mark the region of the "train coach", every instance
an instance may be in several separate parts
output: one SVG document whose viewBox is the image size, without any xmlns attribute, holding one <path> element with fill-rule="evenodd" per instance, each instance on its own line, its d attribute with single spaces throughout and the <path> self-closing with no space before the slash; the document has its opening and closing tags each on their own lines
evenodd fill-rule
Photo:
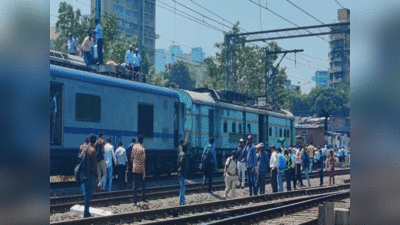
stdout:
<svg viewBox="0 0 400 225">
<path fill-rule="evenodd" d="M 51 130 L 50 140 L 51 170 L 51 175 L 71 175 L 78 156 L 79 147 L 91 132 L 97 135 L 102 131 L 105 139 L 111 139 L 115 148 L 120 140 L 125 146 L 131 143 L 132 138 L 142 135 L 144 136 L 144 144 L 147 150 L 146 168 L 149 175 L 159 175 L 159 173 L 171 173 L 176 167 L 177 148 L 179 140 L 183 138 L 183 125 L 180 121 L 183 114 L 179 111 L 184 108 L 180 101 L 178 92 L 174 90 L 102 75 L 84 71 L 51 64 L 50 69 L 50 88 L 51 98 L 56 95 L 56 106 L 57 110 L 55 122 Z"/>
<path fill-rule="evenodd" d="M 228 152 L 237 148 L 240 138 L 246 140 L 248 135 L 252 135 L 254 142 L 263 142 L 267 146 L 274 145 L 278 147 L 282 145 L 278 140 L 284 140 L 283 145 L 285 148 L 295 144 L 294 116 L 290 112 L 283 110 L 272 110 L 265 105 L 261 106 L 257 99 L 253 98 L 237 93 L 226 91 L 213 90 L 205 88 L 200 88 L 193 91 L 182 90 L 181 99 L 187 108 L 184 124 L 184 129 L 191 132 L 188 136 L 189 148 L 188 153 L 194 157 L 193 163 L 195 168 L 199 165 L 203 149 L 207 145 L 210 138 L 214 138 L 217 155 L 217 165 L 222 168 Z"/>
<path fill-rule="evenodd" d="M 213 90 L 204 88 L 191 91 L 165 88 L 145 83 L 118 78 L 118 74 L 114 73 L 105 75 L 98 72 L 88 71 L 80 58 L 61 53 L 50 52 L 50 87 L 51 99 L 56 95 L 56 118 L 50 130 L 51 175 L 72 175 L 80 146 L 91 132 L 97 135 L 102 131 L 105 139 L 110 138 L 115 148 L 120 140 L 126 147 L 131 143 L 131 139 L 140 135 L 144 135 L 144 144 L 147 150 L 146 169 L 146 175 L 169 175 L 177 169 L 176 162 L 178 142 L 187 135 L 189 147 L 188 152 L 192 173 L 198 171 L 202 151 L 211 137 L 215 139 L 218 167 L 222 168 L 226 153 L 231 150 L 236 148 L 240 138 L 246 139 L 247 135 L 253 135 L 253 142 L 263 142 L 268 146 L 273 144 L 280 146 L 277 140 L 285 138 L 284 147 L 295 144 L 294 118 L 291 113 L 283 110 L 274 110 L 265 106 L 260 106 L 257 99 L 233 92 Z M 112 65 L 109 71 L 116 71 Z"/>
</svg>

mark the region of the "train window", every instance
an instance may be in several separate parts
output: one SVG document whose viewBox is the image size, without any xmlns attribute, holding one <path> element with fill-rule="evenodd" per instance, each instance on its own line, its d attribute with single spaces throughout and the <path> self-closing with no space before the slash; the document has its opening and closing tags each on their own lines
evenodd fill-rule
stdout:
<svg viewBox="0 0 400 225">
<path fill-rule="evenodd" d="M 279 128 L 279 137 L 282 137 L 282 128 Z"/>
<path fill-rule="evenodd" d="M 228 132 L 228 126 L 227 121 L 224 121 L 223 126 L 223 132 L 226 133 Z"/>
<path fill-rule="evenodd" d="M 247 129 L 249 134 L 251 134 L 251 125 L 249 124 L 247 124 Z"/>
<path fill-rule="evenodd" d="M 230 110 L 227 110 L 227 115 L 229 118 L 230 114 Z"/>
<path fill-rule="evenodd" d="M 239 133 L 242 133 L 242 123 L 240 123 L 238 124 L 239 128 Z"/>
<path fill-rule="evenodd" d="M 236 133 L 236 122 L 233 122 L 232 125 L 232 133 Z"/>
<path fill-rule="evenodd" d="M 278 137 L 278 129 L 279 128 L 275 127 L 275 137 Z"/>
<path fill-rule="evenodd" d="M 269 130 L 269 136 L 272 136 L 272 127 L 270 127 Z"/>
<path fill-rule="evenodd" d="M 243 133 L 247 134 L 246 133 L 246 125 L 247 124 L 243 123 Z"/>
<path fill-rule="evenodd" d="M 76 120 L 80 121 L 99 122 L 101 121 L 101 97 L 99 96 L 87 94 L 80 93 L 76 93 L 75 100 L 75 114 Z"/>
<path fill-rule="evenodd" d="M 154 121 L 154 106 L 150 105 L 140 104 L 138 104 L 138 135 L 143 135 L 143 137 L 153 137 Z"/>
<path fill-rule="evenodd" d="M 303 129 L 305 130 L 302 130 L 302 135 L 305 136 L 307 135 L 307 130 Z"/>
</svg>

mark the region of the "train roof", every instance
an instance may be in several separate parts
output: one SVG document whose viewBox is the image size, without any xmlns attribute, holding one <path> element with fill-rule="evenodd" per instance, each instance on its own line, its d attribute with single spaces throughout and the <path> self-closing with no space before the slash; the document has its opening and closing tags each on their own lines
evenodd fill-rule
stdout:
<svg viewBox="0 0 400 225">
<path fill-rule="evenodd" d="M 181 90 L 190 96 L 191 100 L 190 104 L 192 103 L 191 102 L 204 105 L 214 106 L 217 104 L 221 107 L 241 111 L 245 111 L 253 113 L 261 114 L 265 114 L 278 117 L 285 117 L 290 119 L 294 119 L 294 118 L 293 114 L 288 111 L 284 110 L 274 111 L 256 107 L 254 106 L 241 104 L 237 104 L 225 101 L 220 101 L 213 98 L 219 94 L 218 92 L 211 93 L 209 92 L 203 92 L 199 93 L 199 92 L 185 90 Z M 187 104 L 189 103 L 184 103 Z"/>
<path fill-rule="evenodd" d="M 148 93 L 156 94 L 170 97 L 179 98 L 179 94 L 176 90 L 165 88 L 149 84 L 138 82 L 121 79 L 89 72 L 50 64 L 50 75 L 52 76 L 90 83 L 103 85 L 123 88 Z"/>
</svg>

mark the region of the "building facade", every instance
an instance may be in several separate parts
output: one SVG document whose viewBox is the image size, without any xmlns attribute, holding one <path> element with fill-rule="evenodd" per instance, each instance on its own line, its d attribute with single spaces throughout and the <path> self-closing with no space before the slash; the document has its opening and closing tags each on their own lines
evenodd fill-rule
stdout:
<svg viewBox="0 0 400 225">
<path fill-rule="evenodd" d="M 330 36 L 330 40 L 329 44 L 330 46 L 330 50 L 328 54 L 329 60 L 329 64 L 328 71 L 329 75 L 328 86 L 331 88 L 336 88 L 341 82 L 346 81 L 350 81 L 350 34 L 338 34 L 334 34 Z M 350 9 L 338 9 L 338 22 L 346 22 L 350 21 Z M 335 29 L 340 29 L 339 27 Z"/>
<path fill-rule="evenodd" d="M 167 64 L 171 64 L 175 63 L 178 59 L 181 59 L 183 52 L 181 49 L 182 48 L 178 45 L 171 45 L 168 51 L 167 52 Z"/>
<path fill-rule="evenodd" d="M 201 47 L 194 47 L 196 48 L 192 48 L 191 55 L 191 60 L 192 64 L 196 65 L 197 64 L 198 64 L 204 60 L 205 58 L 205 53 L 203 52 Z"/>
<path fill-rule="evenodd" d="M 312 80 L 316 82 L 316 87 L 328 87 L 328 71 L 316 71 L 315 76 L 312 77 Z"/>
<path fill-rule="evenodd" d="M 165 67 L 167 63 L 167 57 L 165 49 L 156 49 L 155 52 L 156 52 L 155 63 L 155 72 L 157 73 L 165 70 Z"/>
<path fill-rule="evenodd" d="M 155 42 L 156 38 L 155 29 L 156 29 L 155 22 L 155 1 L 149 0 L 101 0 L 101 13 L 106 12 L 111 13 L 115 15 L 117 19 L 117 33 L 116 35 L 118 39 L 124 32 L 126 39 L 134 35 L 138 37 L 138 39 L 142 41 L 148 53 L 151 66 L 155 64 Z M 91 7 L 94 11 L 96 0 L 91 0 Z"/>
</svg>

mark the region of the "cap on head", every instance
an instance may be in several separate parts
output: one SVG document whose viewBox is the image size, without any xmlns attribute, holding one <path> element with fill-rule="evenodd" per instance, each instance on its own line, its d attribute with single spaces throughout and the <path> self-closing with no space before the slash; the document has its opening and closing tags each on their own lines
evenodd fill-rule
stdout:
<svg viewBox="0 0 400 225">
<path fill-rule="evenodd" d="M 264 144 L 262 143 L 257 144 L 255 147 L 258 148 L 264 148 Z"/>
<path fill-rule="evenodd" d="M 273 145 L 270 146 L 271 149 L 275 149 L 275 146 Z"/>
<path fill-rule="evenodd" d="M 252 136 L 250 135 L 249 134 L 247 138 L 249 139 L 247 140 L 252 140 Z"/>
<path fill-rule="evenodd" d="M 244 139 L 242 138 L 241 137 L 240 142 L 244 142 Z"/>
<path fill-rule="evenodd" d="M 72 35 L 71 31 L 68 35 L 68 36 L 72 36 Z"/>
<path fill-rule="evenodd" d="M 138 51 L 138 48 L 135 48 L 135 51 Z"/>
<path fill-rule="evenodd" d="M 133 46 L 131 45 L 129 45 L 129 48 L 133 48 Z"/>
</svg>

